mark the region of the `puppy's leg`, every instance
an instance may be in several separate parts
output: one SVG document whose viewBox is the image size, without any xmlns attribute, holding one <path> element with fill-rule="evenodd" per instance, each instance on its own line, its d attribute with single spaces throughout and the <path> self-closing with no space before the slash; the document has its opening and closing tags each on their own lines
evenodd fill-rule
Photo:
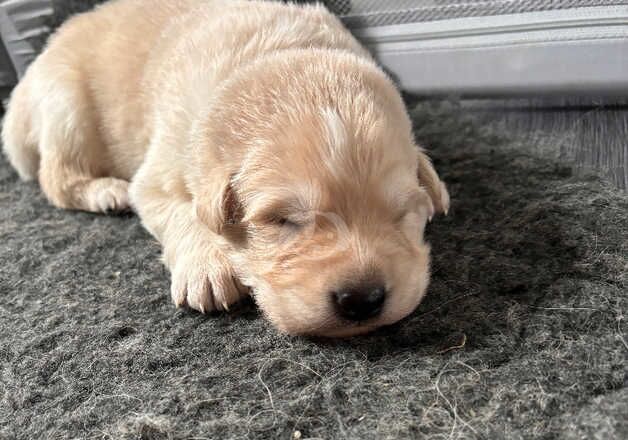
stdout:
<svg viewBox="0 0 628 440">
<path fill-rule="evenodd" d="M 128 182 L 124 180 L 110 177 L 93 177 L 89 172 L 74 164 L 66 157 L 54 155 L 43 155 L 39 176 L 41 187 L 52 204 L 58 207 L 68 209 L 74 209 L 103 213 L 124 211 L 130 208 L 128 193 Z"/>
<path fill-rule="evenodd" d="M 164 164 L 155 156 L 149 155 L 133 180 L 130 191 L 133 204 L 146 228 L 160 241 L 163 247 L 163 259 L 172 276 L 171 287 L 172 299 L 177 306 L 186 305 L 202 312 L 217 310 L 224 310 L 248 294 L 248 289 L 240 284 L 230 262 L 222 250 L 221 239 L 197 219 L 192 201 L 181 184 L 172 184 L 181 181 L 180 176 L 173 175 L 172 164 Z"/>
<path fill-rule="evenodd" d="M 97 212 L 123 211 L 129 209 L 128 185 L 127 181 L 107 176 L 107 167 L 105 155 L 105 147 L 102 143 L 96 126 L 91 115 L 89 102 L 80 91 L 72 89 L 73 85 L 66 85 L 57 94 L 56 102 L 43 102 L 42 117 L 43 121 L 39 135 L 39 149 L 41 157 L 39 176 L 40 185 L 50 202 L 57 207 Z M 46 106 L 57 106 L 66 111 L 61 111 L 57 108 L 47 111 Z M 64 86 L 60 83 L 58 89 Z"/>
</svg>

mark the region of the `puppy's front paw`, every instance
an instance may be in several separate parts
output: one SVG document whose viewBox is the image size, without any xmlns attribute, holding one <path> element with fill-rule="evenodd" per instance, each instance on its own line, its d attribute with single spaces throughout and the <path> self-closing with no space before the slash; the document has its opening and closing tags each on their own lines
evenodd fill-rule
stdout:
<svg viewBox="0 0 628 440">
<path fill-rule="evenodd" d="M 171 295 L 174 302 L 177 307 L 185 305 L 204 313 L 216 310 L 227 310 L 230 305 L 237 302 L 248 294 L 248 288 L 240 284 L 236 278 L 230 264 L 220 252 L 215 251 L 189 255 L 179 258 L 172 271 Z"/>
</svg>

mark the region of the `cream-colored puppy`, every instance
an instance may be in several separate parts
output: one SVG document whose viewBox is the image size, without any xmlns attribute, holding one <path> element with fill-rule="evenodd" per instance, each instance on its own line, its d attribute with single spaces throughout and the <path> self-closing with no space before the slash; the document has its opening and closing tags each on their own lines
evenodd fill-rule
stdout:
<svg viewBox="0 0 628 440">
<path fill-rule="evenodd" d="M 415 144 L 405 107 L 395 86 L 338 20 L 323 8 L 256 1 L 142 0 L 117 0 L 71 19 L 56 33 L 13 92 L 1 133 L 7 157 L 24 180 L 38 178 L 46 197 L 57 207 L 102 212 L 135 209 L 147 229 L 163 244 L 163 258 L 172 275 L 171 295 L 175 303 L 205 312 L 226 309 L 250 290 L 266 316 L 283 332 L 344 337 L 395 322 L 413 311 L 423 296 L 429 279 L 429 249 L 422 238 L 425 221 L 435 212 L 448 210 L 448 193 L 427 158 Z"/>
</svg>

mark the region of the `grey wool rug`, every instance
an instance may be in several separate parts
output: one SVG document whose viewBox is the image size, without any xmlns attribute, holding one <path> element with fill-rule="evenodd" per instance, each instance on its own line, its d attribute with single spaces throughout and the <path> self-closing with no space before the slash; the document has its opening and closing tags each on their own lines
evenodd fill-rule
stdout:
<svg viewBox="0 0 628 440">
<path fill-rule="evenodd" d="M 408 319 L 370 335 L 342 341 L 304 339 L 279 335 L 249 301 L 231 314 L 205 315 L 175 308 L 170 303 L 168 275 L 159 262 L 159 247 L 132 214 L 118 217 L 57 210 L 48 205 L 36 184 L 20 182 L 3 157 L 0 161 L 0 439 L 392 439 L 415 438 L 440 439 L 628 439 L 627 338 L 626 332 L 628 196 L 594 175 L 574 175 L 564 164 L 524 152 L 520 141 L 473 121 L 459 105 L 447 103 L 422 103 L 412 109 L 418 141 L 428 147 L 452 195 L 452 212 L 428 225 L 427 237 L 433 248 L 433 277 L 427 298 Z"/>
</svg>

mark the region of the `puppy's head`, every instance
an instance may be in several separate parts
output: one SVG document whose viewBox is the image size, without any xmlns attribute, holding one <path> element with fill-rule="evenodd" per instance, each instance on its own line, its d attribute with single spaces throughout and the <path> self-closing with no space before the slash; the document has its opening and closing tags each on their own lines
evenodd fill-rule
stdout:
<svg viewBox="0 0 628 440">
<path fill-rule="evenodd" d="M 244 284 L 252 286 L 255 299 L 265 314 L 279 329 L 288 333 L 346 337 L 396 322 L 414 310 L 425 293 L 429 278 L 429 246 L 423 242 L 424 225 L 435 213 L 448 210 L 448 193 L 427 158 L 412 141 L 411 126 L 401 99 L 390 81 L 369 63 L 347 55 L 312 56 L 299 53 L 288 59 L 279 57 L 230 83 L 220 95 L 220 102 L 200 138 L 214 147 L 199 152 L 200 170 L 207 170 L 199 182 L 196 204 L 199 217 L 228 242 L 233 263 Z"/>
</svg>

